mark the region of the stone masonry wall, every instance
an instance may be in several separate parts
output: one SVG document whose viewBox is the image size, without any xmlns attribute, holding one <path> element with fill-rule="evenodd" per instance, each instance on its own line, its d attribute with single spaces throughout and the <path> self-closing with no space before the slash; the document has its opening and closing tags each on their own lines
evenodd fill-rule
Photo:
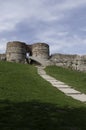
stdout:
<svg viewBox="0 0 86 130">
<path fill-rule="evenodd" d="M 0 61 L 5 61 L 6 59 L 6 54 L 0 54 Z"/>
<path fill-rule="evenodd" d="M 86 73 L 86 55 L 81 56 L 79 55 L 72 55 L 58 54 L 53 54 L 50 59 L 51 63 L 51 65 L 55 65 L 64 67 L 74 69 L 80 71 L 85 71 Z"/>
<path fill-rule="evenodd" d="M 12 42 L 8 42 L 7 44 L 6 55 L 6 60 L 8 61 L 15 62 L 19 62 L 24 63 L 25 62 L 26 54 L 26 44 L 22 42 L 16 41 Z"/>
<path fill-rule="evenodd" d="M 45 43 L 34 43 L 36 44 L 32 44 L 32 56 L 43 59 L 48 59 L 49 57 L 49 45 Z"/>
</svg>

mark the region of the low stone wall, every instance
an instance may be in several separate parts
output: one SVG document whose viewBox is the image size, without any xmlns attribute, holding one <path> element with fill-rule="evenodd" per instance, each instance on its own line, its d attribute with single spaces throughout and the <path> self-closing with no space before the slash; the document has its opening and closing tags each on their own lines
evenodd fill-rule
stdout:
<svg viewBox="0 0 86 130">
<path fill-rule="evenodd" d="M 53 54 L 53 56 L 52 54 L 50 58 L 51 64 L 52 65 L 62 66 L 62 67 L 74 69 L 80 71 L 85 71 L 86 73 L 86 55 L 81 56 L 79 55 L 72 55 L 58 54 Z"/>
</svg>

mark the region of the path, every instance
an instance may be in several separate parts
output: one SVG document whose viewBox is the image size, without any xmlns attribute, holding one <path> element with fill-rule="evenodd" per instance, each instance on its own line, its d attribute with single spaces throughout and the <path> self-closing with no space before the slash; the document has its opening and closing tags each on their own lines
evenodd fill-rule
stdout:
<svg viewBox="0 0 86 130">
<path fill-rule="evenodd" d="M 72 87 L 67 85 L 63 82 L 59 81 L 52 77 L 46 74 L 45 70 L 44 72 L 44 67 L 37 67 L 38 69 L 38 74 L 43 78 L 49 82 L 55 87 L 64 93 L 68 96 L 72 97 L 73 98 L 82 102 L 86 102 L 86 94 L 84 94 L 72 88 L 70 88 Z"/>
</svg>

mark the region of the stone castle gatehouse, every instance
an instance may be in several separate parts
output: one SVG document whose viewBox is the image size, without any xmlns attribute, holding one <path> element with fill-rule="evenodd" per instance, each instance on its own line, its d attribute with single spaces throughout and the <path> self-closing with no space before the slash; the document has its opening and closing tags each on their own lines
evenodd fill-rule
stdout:
<svg viewBox="0 0 86 130">
<path fill-rule="evenodd" d="M 17 41 L 7 42 L 6 53 L 4 54 L 0 54 L 0 60 L 4 60 L 5 62 L 5 60 L 10 62 L 25 63 L 34 63 L 46 66 L 47 65 L 55 65 L 64 67 L 74 69 L 79 71 L 83 71 L 86 72 L 86 55 L 81 55 L 83 56 L 77 55 L 73 55 L 57 54 L 59 53 L 51 55 L 50 54 L 49 45 L 45 43 L 39 43 L 29 44 L 29 45 L 23 42 Z"/>
</svg>

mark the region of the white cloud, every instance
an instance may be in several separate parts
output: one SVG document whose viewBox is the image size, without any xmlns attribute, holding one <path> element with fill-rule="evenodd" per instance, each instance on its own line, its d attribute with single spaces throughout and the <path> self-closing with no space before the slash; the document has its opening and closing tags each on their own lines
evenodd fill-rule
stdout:
<svg viewBox="0 0 86 130">
<path fill-rule="evenodd" d="M 86 5 L 86 0 L 71 0 L 73 1 L 69 0 L 64 0 L 64 2 L 59 4 L 58 6 L 58 10 L 64 11 L 69 10 L 75 8 L 77 8 L 84 5 L 85 3 Z"/>
<path fill-rule="evenodd" d="M 85 32 L 86 32 L 86 27 L 82 28 L 81 28 L 78 30 Z"/>
<path fill-rule="evenodd" d="M 58 32 L 57 35 L 60 36 L 64 36 L 68 35 L 68 32 L 64 31 L 65 32 Z"/>
<path fill-rule="evenodd" d="M 58 4 L 58 0 L 56 3 L 57 4 L 53 6 L 45 5 L 44 2 L 46 0 L 35 0 L 37 1 L 33 0 L 26 0 L 28 1 L 22 0 L 7 0 L 5 1 L 0 1 L 0 11 L 1 9 L 0 14 L 0 32 L 4 30 L 11 30 L 15 29 L 16 24 L 20 22 L 25 19 L 26 20 L 29 22 L 33 17 L 34 21 L 35 19 L 47 22 L 56 20 L 57 21 L 65 17 L 64 12 L 62 11 L 66 11 L 71 9 L 76 8 L 80 6 L 85 4 L 86 2 L 86 0 L 80 1 L 82 0 L 75 0 L 77 1 L 73 0 L 72 1 L 70 0 L 65 0 L 65 1 Z"/>
</svg>

